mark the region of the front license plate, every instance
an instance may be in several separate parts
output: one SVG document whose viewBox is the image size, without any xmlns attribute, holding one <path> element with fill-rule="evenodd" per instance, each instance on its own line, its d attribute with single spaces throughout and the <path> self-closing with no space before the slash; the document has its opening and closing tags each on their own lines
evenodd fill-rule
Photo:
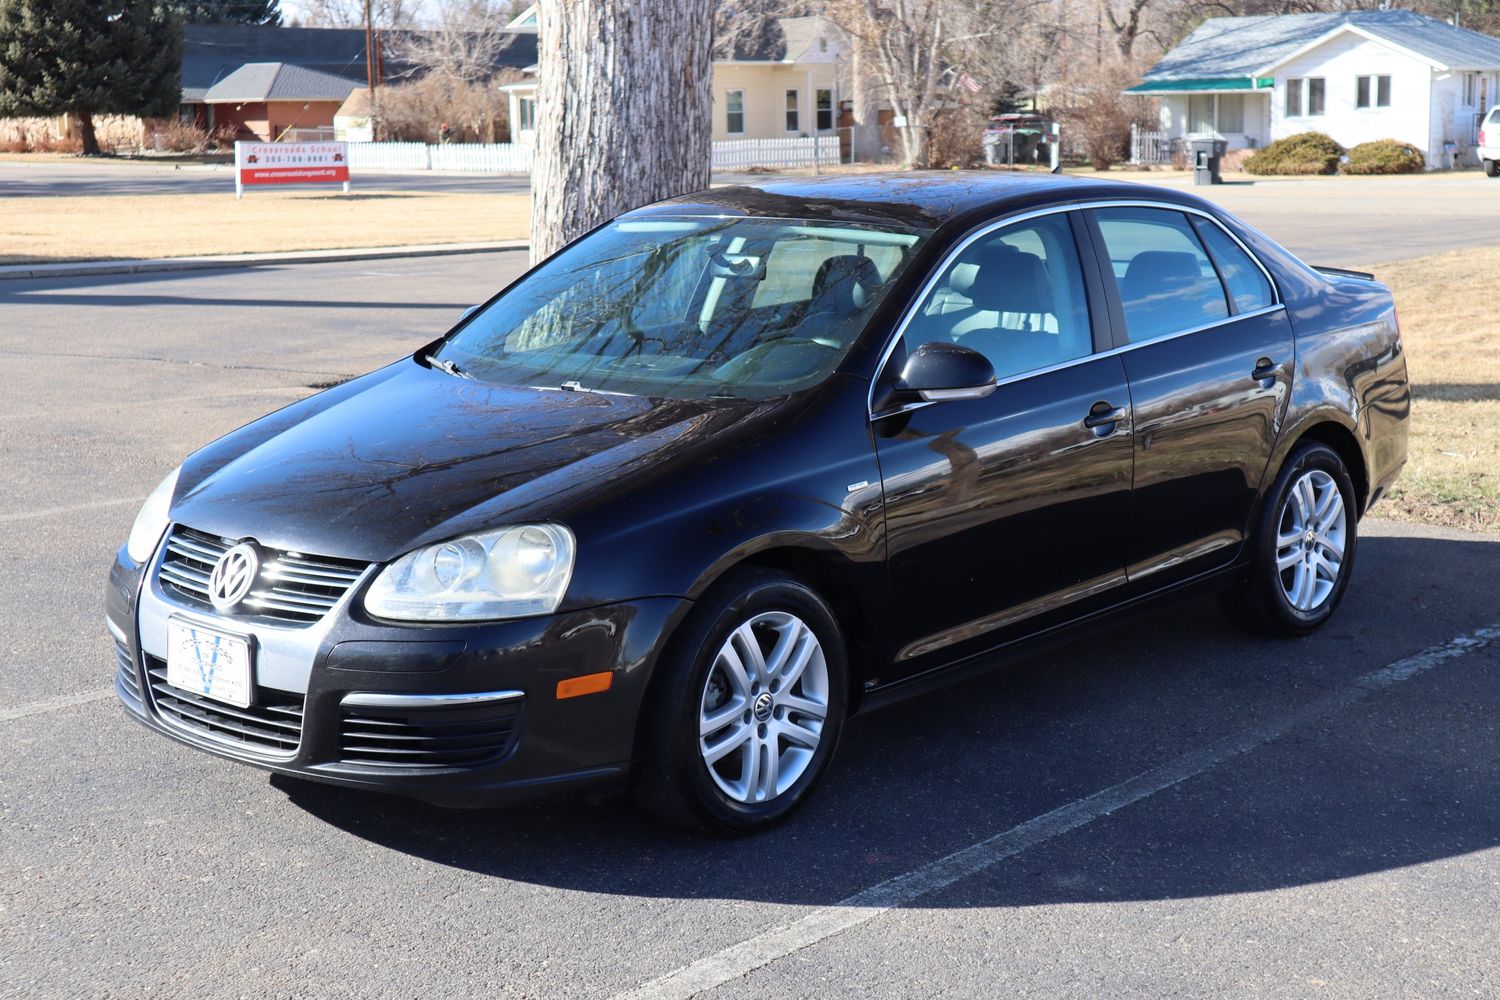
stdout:
<svg viewBox="0 0 1500 1000">
<path fill-rule="evenodd" d="M 252 676 L 250 644 L 247 639 L 214 631 L 193 623 L 171 618 L 168 623 L 167 678 L 169 685 L 211 699 L 244 708 L 251 704 Z"/>
</svg>

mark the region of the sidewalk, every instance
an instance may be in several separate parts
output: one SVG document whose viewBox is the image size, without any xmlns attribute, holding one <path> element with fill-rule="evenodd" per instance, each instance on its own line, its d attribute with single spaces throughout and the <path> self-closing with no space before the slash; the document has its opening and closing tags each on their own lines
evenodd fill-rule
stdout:
<svg viewBox="0 0 1500 1000">
<path fill-rule="evenodd" d="M 527 250 L 528 241 L 513 240 L 478 243 L 462 243 L 249 254 L 237 254 L 149 259 L 102 260 L 60 263 L 40 263 L 0 266 L 0 280 L 60 278 L 86 276 L 259 267 L 291 264 L 339 262 Z"/>
</svg>

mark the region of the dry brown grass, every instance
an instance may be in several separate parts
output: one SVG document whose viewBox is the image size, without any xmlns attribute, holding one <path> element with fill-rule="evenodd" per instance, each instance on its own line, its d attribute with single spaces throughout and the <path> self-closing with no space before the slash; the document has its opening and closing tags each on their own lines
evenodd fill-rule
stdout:
<svg viewBox="0 0 1500 1000">
<path fill-rule="evenodd" d="M 232 193 L 81 197 L 17 197 L 0 199 L 0 264 L 160 257 L 526 239 L 530 230 L 528 195 L 357 191 L 347 197 L 335 191 L 253 191 L 237 202 Z"/>
<path fill-rule="evenodd" d="M 1493 276 L 1500 274 L 1500 248 L 1483 248 L 1380 265 L 1370 268 L 1394 290 L 1415 398 L 1410 426 L 1410 461 L 1393 491 L 1377 508 L 1382 515 L 1465 528 L 1500 530 L 1500 315 L 1494 306 Z"/>
</svg>

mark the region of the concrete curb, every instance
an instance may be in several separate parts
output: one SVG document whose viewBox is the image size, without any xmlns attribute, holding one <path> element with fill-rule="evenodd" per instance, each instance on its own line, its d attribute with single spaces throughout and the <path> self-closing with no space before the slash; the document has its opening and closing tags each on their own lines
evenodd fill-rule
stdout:
<svg viewBox="0 0 1500 1000">
<path fill-rule="evenodd" d="M 281 252 L 264 254 L 244 254 L 148 259 L 12 265 L 0 267 L 0 280 L 36 279 L 245 268 L 293 264 L 341 262 L 500 252 L 529 249 L 529 242 L 521 240 L 482 243 L 442 244 L 417 246 Z"/>
</svg>

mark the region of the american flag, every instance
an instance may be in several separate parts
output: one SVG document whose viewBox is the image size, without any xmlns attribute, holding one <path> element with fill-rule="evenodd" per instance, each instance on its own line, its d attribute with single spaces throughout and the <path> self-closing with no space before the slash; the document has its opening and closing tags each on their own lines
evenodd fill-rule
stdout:
<svg viewBox="0 0 1500 1000">
<path fill-rule="evenodd" d="M 969 75 L 965 73 L 961 73 L 955 82 L 958 87 L 970 93 L 978 93 L 981 89 L 979 82 Z"/>
</svg>

